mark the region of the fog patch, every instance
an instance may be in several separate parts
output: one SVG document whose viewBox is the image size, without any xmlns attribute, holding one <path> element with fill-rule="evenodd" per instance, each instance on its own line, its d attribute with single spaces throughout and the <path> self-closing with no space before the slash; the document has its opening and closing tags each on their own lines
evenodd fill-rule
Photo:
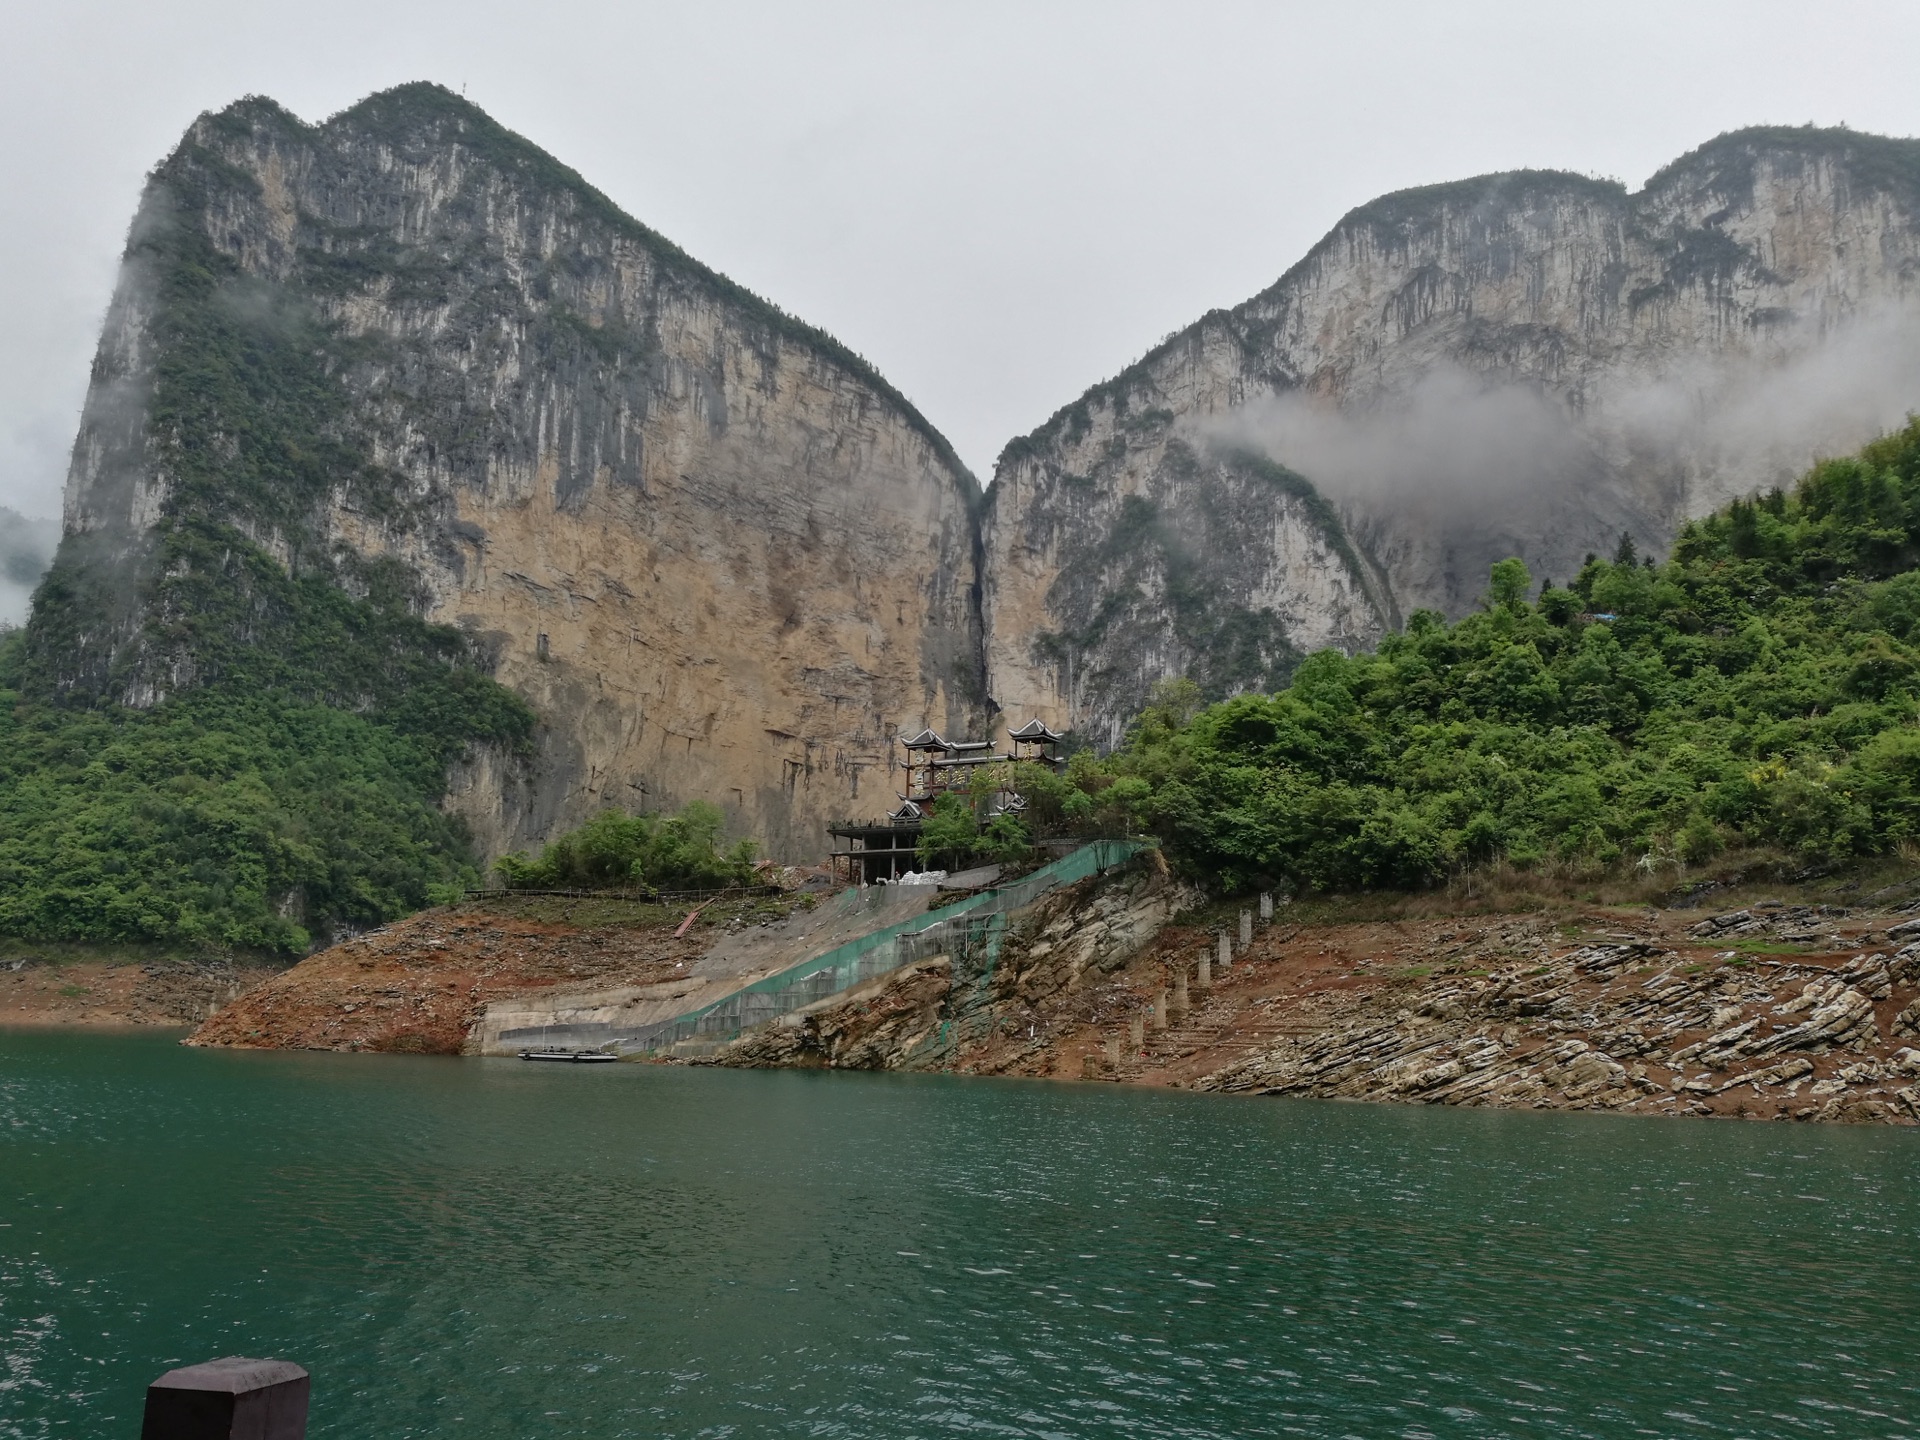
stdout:
<svg viewBox="0 0 1920 1440">
<path fill-rule="evenodd" d="M 1818 459 L 1849 453 L 1874 436 L 1898 427 L 1920 406 L 1920 307 L 1891 307 L 1817 334 L 1809 325 L 1790 326 L 1762 354 L 1732 357 L 1693 357 L 1677 363 L 1652 382 L 1616 386 L 1602 394 L 1593 419 L 1619 433 L 1636 451 L 1668 451 L 1689 467 L 1695 481 L 1690 514 L 1706 513 L 1738 495 L 1792 482 Z"/>
<path fill-rule="evenodd" d="M 1405 392 L 1381 397 L 1364 408 L 1343 409 L 1297 392 L 1250 404 L 1221 421 L 1208 438 L 1239 446 L 1252 446 L 1309 478 L 1334 502 L 1447 519 L 1534 503 L 1555 488 L 1564 477 L 1600 468 L 1602 458 L 1560 399 L 1531 385 L 1495 384 L 1463 367 L 1444 363 L 1428 371 Z"/>
<path fill-rule="evenodd" d="M 1623 529 L 1645 550 L 1664 554 L 1679 523 L 1742 495 L 1791 482 L 1819 458 L 1851 452 L 1920 409 L 1920 309 L 1899 306 L 1830 328 L 1785 320 L 1751 332 L 1745 353 L 1683 356 L 1649 374 L 1619 366 L 1561 390 L 1440 361 L 1408 383 L 1344 406 L 1301 390 L 1258 401 L 1202 425 L 1202 439 L 1261 452 L 1312 480 L 1384 566 L 1403 609 L 1429 604 L 1456 614 L 1477 602 L 1491 560 L 1517 553 L 1540 575 L 1567 581 L 1587 552 L 1610 553 Z"/>
<path fill-rule="evenodd" d="M 0 505 L 0 625 L 12 627 L 25 623 L 32 592 L 49 566 L 60 537 L 60 527 L 58 521 L 31 518 Z"/>
</svg>

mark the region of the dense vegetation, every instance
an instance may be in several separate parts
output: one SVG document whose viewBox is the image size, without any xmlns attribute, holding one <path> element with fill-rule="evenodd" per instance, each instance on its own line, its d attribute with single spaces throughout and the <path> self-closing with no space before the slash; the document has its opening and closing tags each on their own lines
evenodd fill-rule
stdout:
<svg viewBox="0 0 1920 1440">
<path fill-rule="evenodd" d="M 1229 887 L 1274 880 L 1311 888 L 1421 887 L 1484 861 L 1588 871 L 1700 861 L 1729 845 L 1775 847 L 1824 863 L 1920 842 L 1920 571 L 1920 421 L 1849 458 L 1821 463 L 1789 495 L 1777 492 L 1685 526 L 1666 564 L 1638 559 L 1626 540 L 1612 560 L 1591 559 L 1569 588 L 1533 586 L 1519 560 L 1495 565 L 1484 610 L 1451 625 L 1424 611 L 1371 654 L 1318 653 L 1304 661 L 1282 693 L 1243 695 L 1203 709 L 1191 684 L 1164 685 L 1120 752 L 1102 762 L 1078 756 L 1068 778 L 1102 822 L 1151 830 L 1187 869 Z"/>
<path fill-rule="evenodd" d="M 538 858 L 515 854 L 504 857 L 496 867 L 510 888 L 643 888 L 659 890 L 711 889 L 749 883 L 754 877 L 756 846 L 750 839 L 721 847 L 723 816 L 718 808 L 704 802 L 691 802 L 676 815 L 630 814 L 610 808 L 545 846 Z"/>
<path fill-rule="evenodd" d="M 377 923 L 419 908 L 476 879 L 464 830 L 438 808 L 446 767 L 430 733 L 272 692 L 252 697 L 220 685 L 143 712 L 107 705 L 78 709 L 23 702 L 13 688 L 22 636 L 16 631 L 0 660 L 0 935 L 40 939 L 228 947 L 298 954 L 308 948 L 314 927 Z"/>
<path fill-rule="evenodd" d="M 1016 767 L 993 767 L 977 776 L 975 793 L 940 795 L 934 801 L 924 821 L 917 850 L 922 866 L 953 869 L 1022 859 L 1032 851 L 1032 837 L 1028 824 L 1018 813 L 988 814 L 989 795 L 1003 783 L 1009 788 L 1032 788 L 1044 782 L 1044 774 L 1028 774 L 1039 767 L 1024 764 Z"/>
</svg>

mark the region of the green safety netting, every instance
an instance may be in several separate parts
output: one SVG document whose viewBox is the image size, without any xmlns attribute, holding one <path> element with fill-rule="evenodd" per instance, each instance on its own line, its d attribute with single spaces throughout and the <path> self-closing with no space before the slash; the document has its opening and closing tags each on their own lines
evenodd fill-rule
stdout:
<svg viewBox="0 0 1920 1440">
<path fill-rule="evenodd" d="M 744 1032 L 917 961 L 940 955 L 951 955 L 957 968 L 983 974 L 991 968 L 1006 930 L 1007 916 L 1052 890 L 1113 869 L 1149 847 L 1150 841 L 1101 839 L 1090 843 L 1010 884 L 980 893 L 935 912 L 888 925 L 757 981 L 697 1009 L 608 1042 L 621 1053 L 696 1053 L 714 1049 Z"/>
</svg>

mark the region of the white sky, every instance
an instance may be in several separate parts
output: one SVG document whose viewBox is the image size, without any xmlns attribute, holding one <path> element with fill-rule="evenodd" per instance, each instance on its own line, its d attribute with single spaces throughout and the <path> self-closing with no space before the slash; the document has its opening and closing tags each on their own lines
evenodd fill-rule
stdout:
<svg viewBox="0 0 1920 1440">
<path fill-rule="evenodd" d="M 1890 134 L 1920 134 L 1920 6 L 1909 0 L 1627 0 L 1414 0 L 1410 3 L 993 3 L 674 3 L 185 0 L 17 0 L 0 11 L 0 506 L 54 516 L 95 337 L 141 180 L 197 113 L 257 91 L 317 120 L 374 90 L 423 77 L 456 87 L 695 255 L 863 352 L 949 436 L 984 483 L 1000 446 L 1207 309 L 1236 303 L 1274 280 L 1349 208 L 1388 190 L 1528 165 L 1614 175 L 1636 186 L 1663 163 L 1723 130 L 1753 123 L 1841 123 Z"/>
</svg>

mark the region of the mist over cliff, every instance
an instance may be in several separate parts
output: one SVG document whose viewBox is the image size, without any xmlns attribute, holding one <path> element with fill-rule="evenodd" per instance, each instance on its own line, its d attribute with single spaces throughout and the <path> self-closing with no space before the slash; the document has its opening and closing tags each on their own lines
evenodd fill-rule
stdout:
<svg viewBox="0 0 1920 1440">
<path fill-rule="evenodd" d="M 16 625 L 26 620 L 32 591 L 50 564 L 60 536 L 60 527 L 57 522 L 30 518 L 4 506 L 0 506 L 0 624 Z"/>
<path fill-rule="evenodd" d="M 1396 529 L 1418 528 L 1464 558 L 1456 568 L 1396 575 L 1395 597 L 1402 609 L 1430 606 L 1455 616 L 1478 601 L 1486 561 L 1519 554 L 1545 578 L 1572 576 L 1587 553 L 1610 551 L 1613 538 L 1625 530 L 1643 553 L 1663 553 L 1677 517 L 1667 510 L 1636 503 L 1620 482 L 1625 475 L 1663 476 L 1682 493 L 1681 515 L 1703 513 L 1738 495 L 1788 483 L 1821 457 L 1847 453 L 1864 438 L 1898 427 L 1920 402 L 1920 313 L 1906 303 L 1892 302 L 1824 331 L 1799 325 L 1759 355 L 1745 350 L 1683 354 L 1663 371 L 1606 375 L 1576 402 L 1547 384 L 1487 374 L 1443 359 L 1395 390 L 1350 406 L 1297 390 L 1259 399 L 1191 427 L 1199 442 L 1255 450 L 1304 474 L 1361 531 L 1386 516 Z"/>
<path fill-rule="evenodd" d="M 1273 660 L 1323 644 L 1366 645 L 1416 607 L 1459 615 L 1479 602 L 1492 561 L 1518 554 L 1541 576 L 1568 578 L 1588 551 L 1610 551 L 1622 531 L 1658 553 L 1682 520 L 1791 478 L 1817 456 L 1851 451 L 1920 404 L 1920 142 L 1813 129 L 1758 129 L 1725 135 L 1663 169 L 1639 191 L 1577 175 L 1524 171 L 1402 192 L 1358 208 L 1268 290 L 1232 310 L 1212 312 L 1006 449 L 992 485 L 985 582 L 994 698 L 1114 740 L 1156 678 L 1191 672 L 1215 695 L 1265 683 Z M 1116 568 L 1109 539 L 1150 510 L 1160 534 L 1191 534 L 1205 516 L 1216 528 L 1203 581 L 1184 579 L 1179 555 Z M 1218 636 L 1261 633 L 1263 662 L 1220 667 Z M 1251 488 L 1245 455 L 1293 476 L 1291 491 Z M 1212 622 L 1196 629 L 1187 617 L 1210 605 Z"/>
</svg>

